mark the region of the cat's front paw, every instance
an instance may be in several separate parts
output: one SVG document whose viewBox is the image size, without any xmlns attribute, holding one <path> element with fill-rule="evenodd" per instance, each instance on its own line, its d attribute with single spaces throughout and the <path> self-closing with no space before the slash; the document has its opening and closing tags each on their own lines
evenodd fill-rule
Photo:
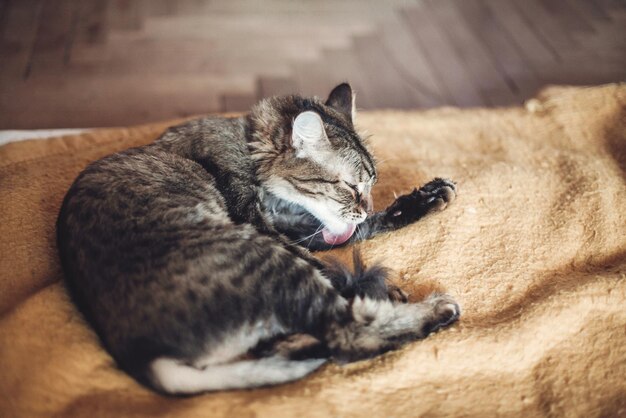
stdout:
<svg viewBox="0 0 626 418">
<path fill-rule="evenodd" d="M 451 203 L 455 200 L 457 192 L 456 184 L 449 179 L 436 178 L 423 186 L 418 191 L 426 201 L 426 205 L 430 205 L 430 210 L 435 211 L 443 210 Z"/>
<path fill-rule="evenodd" d="M 432 316 L 424 323 L 423 332 L 424 336 L 456 322 L 459 318 L 461 313 L 459 305 L 448 294 L 443 294 L 435 293 L 428 297 L 425 302 L 426 303 L 432 306 Z"/>
<path fill-rule="evenodd" d="M 386 220 L 397 226 L 402 226 L 415 221 L 429 213 L 435 211 L 440 211 L 446 208 L 456 198 L 457 190 L 455 183 L 446 179 L 436 178 L 423 186 L 419 189 L 416 189 L 411 193 L 398 197 L 394 203 L 386 209 Z"/>
</svg>

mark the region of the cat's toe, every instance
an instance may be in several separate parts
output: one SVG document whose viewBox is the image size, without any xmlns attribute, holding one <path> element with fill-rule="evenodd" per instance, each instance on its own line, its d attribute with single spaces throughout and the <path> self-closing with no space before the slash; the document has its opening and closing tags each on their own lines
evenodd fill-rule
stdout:
<svg viewBox="0 0 626 418">
<path fill-rule="evenodd" d="M 419 190 L 426 193 L 437 193 L 438 190 L 444 187 L 448 187 L 456 194 L 457 187 L 456 183 L 449 179 L 441 178 L 436 178 L 423 185 Z"/>
<path fill-rule="evenodd" d="M 448 183 L 441 187 L 441 188 L 439 192 L 441 198 L 448 204 L 453 202 L 456 198 L 457 194 L 457 190 L 456 185 L 450 182 L 445 181 Z"/>
<path fill-rule="evenodd" d="M 455 183 L 448 179 L 436 178 L 419 189 L 419 192 L 427 196 L 427 201 L 431 206 L 431 211 L 439 211 L 444 209 L 456 199 L 457 192 L 457 188 Z"/>
<path fill-rule="evenodd" d="M 461 312 L 459 305 L 449 295 L 443 294 L 433 294 L 427 299 L 427 303 L 430 303 L 433 307 L 432 316 L 430 320 L 425 322 L 423 331 L 425 335 L 434 332 L 455 322 L 459 319 Z"/>
<path fill-rule="evenodd" d="M 388 284 L 388 294 L 389 300 L 390 300 L 394 302 L 407 303 L 408 301 L 408 294 L 402 290 L 402 289 L 397 286 L 390 284 Z"/>
</svg>

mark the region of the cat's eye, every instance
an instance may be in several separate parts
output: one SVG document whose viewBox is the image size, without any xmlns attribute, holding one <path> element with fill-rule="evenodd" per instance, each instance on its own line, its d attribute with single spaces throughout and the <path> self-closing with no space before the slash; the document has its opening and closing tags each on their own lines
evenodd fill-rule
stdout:
<svg viewBox="0 0 626 418">
<path fill-rule="evenodd" d="M 354 191 L 356 195 L 360 194 L 359 190 L 357 185 L 344 181 L 345 186 L 346 185 Z"/>
<path fill-rule="evenodd" d="M 361 200 L 361 193 L 357 185 L 344 181 L 344 183 L 354 191 L 354 197 L 358 204 Z"/>
</svg>

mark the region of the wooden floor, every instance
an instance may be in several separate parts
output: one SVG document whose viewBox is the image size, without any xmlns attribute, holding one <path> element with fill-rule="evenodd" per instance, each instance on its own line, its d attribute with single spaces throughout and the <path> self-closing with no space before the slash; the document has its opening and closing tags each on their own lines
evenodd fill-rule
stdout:
<svg viewBox="0 0 626 418">
<path fill-rule="evenodd" d="M 323 96 L 338 82 L 349 80 L 357 91 L 359 108 L 426 108 L 445 105 L 468 106 L 502 106 L 522 103 L 544 85 L 553 83 L 586 84 L 626 81 L 626 0 L 613 0 L 237 0 L 0 0 L 0 129 L 115 126 L 216 111 L 246 110 L 261 97 L 292 92 Z"/>
</svg>

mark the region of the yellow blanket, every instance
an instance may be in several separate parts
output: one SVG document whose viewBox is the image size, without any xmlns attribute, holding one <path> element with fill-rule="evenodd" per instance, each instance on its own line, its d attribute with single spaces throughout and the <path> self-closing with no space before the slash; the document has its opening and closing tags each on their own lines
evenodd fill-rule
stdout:
<svg viewBox="0 0 626 418">
<path fill-rule="evenodd" d="M 330 364 L 302 381 L 273 388 L 207 394 L 189 398 L 168 398 L 151 393 L 118 369 L 66 296 L 55 247 L 54 224 L 63 194 L 86 163 L 115 151 L 152 141 L 169 123 L 122 129 L 106 129 L 76 136 L 9 144 L 0 148 L 0 417 L 146 417 L 431 416 L 626 416 L 626 84 L 590 88 L 549 88 L 522 108 L 496 109 L 362 112 L 357 125 L 372 134 L 372 144 L 379 161 L 380 180 L 374 195 L 379 209 L 392 201 L 393 197 L 440 175 L 458 181 L 459 195 L 453 206 L 406 228 L 361 244 L 368 261 L 380 261 L 395 270 L 395 280 L 416 299 L 433 289 L 443 289 L 455 296 L 464 310 L 459 324 L 379 358 L 344 366 Z"/>
</svg>

